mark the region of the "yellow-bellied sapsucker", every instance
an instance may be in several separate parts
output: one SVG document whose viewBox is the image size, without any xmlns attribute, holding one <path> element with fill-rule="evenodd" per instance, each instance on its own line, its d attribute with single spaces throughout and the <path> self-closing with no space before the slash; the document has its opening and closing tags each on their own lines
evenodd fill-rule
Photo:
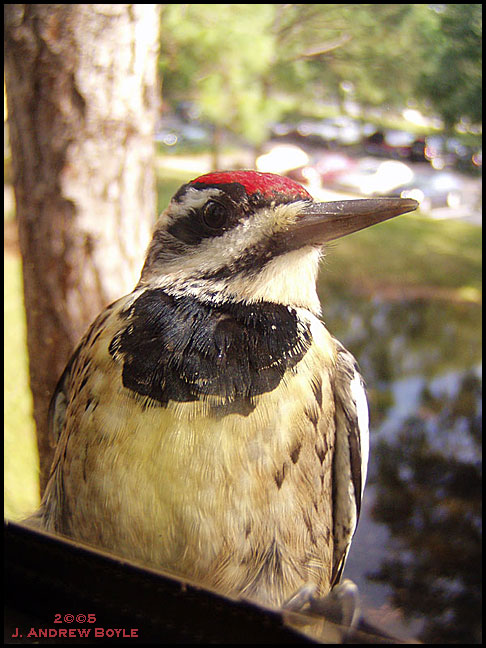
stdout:
<svg viewBox="0 0 486 648">
<path fill-rule="evenodd" d="M 59 383 L 51 404 L 51 426 L 58 443 L 50 477 L 39 515 L 42 527 L 169 571 L 227 593 L 278 607 L 301 587 L 311 584 L 318 595 L 325 595 L 339 578 L 357 523 L 368 461 L 368 407 L 362 379 L 353 356 L 327 331 L 321 320 L 315 281 L 323 246 L 329 241 L 416 208 L 415 200 L 395 198 L 316 203 L 303 187 L 287 178 L 251 170 L 208 173 L 180 187 L 157 223 L 138 286 L 99 315 L 75 351 Z"/>
</svg>

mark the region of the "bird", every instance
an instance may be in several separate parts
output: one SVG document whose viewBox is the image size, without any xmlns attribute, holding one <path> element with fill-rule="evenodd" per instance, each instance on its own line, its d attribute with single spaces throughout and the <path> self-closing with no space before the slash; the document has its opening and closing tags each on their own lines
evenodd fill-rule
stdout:
<svg viewBox="0 0 486 648">
<path fill-rule="evenodd" d="M 316 202 L 302 185 L 285 176 L 248 170 L 208 172 L 181 186 L 157 222 L 135 290 L 111 304 L 97 317 L 73 353 L 53 395 L 49 411 L 49 428 L 57 447 L 38 517 L 40 527 L 196 582 L 222 593 L 278 608 L 305 587 L 322 598 L 339 582 L 359 517 L 369 454 L 368 405 L 364 382 L 354 356 L 325 328 L 316 287 L 319 263 L 328 242 L 417 208 L 413 199 L 381 198 Z"/>
</svg>

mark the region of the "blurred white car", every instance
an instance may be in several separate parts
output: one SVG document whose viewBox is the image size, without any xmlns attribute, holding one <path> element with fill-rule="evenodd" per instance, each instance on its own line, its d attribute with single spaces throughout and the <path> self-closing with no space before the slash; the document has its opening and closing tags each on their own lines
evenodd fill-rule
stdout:
<svg viewBox="0 0 486 648">
<path fill-rule="evenodd" d="M 350 173 L 340 175 L 338 181 L 339 187 L 351 192 L 366 196 L 381 195 L 385 195 L 402 186 L 411 182 L 414 177 L 412 169 L 405 163 L 395 160 L 380 161 L 373 158 L 364 158 L 358 162 L 355 170 Z"/>
<path fill-rule="evenodd" d="M 304 166 L 308 164 L 309 158 L 308 154 L 299 147 L 295 145 L 287 144 L 276 144 L 265 153 L 259 156 L 256 160 L 256 167 L 258 171 L 284 174 L 289 170 Z"/>
</svg>

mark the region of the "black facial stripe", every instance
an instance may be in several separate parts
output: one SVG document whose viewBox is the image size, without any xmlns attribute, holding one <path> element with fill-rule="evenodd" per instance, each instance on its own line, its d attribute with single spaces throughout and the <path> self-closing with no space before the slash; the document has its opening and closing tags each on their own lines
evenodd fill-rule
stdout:
<svg viewBox="0 0 486 648">
<path fill-rule="evenodd" d="M 271 260 L 289 250 L 280 245 L 278 239 L 269 239 L 260 245 L 256 245 L 248 250 L 237 258 L 230 264 L 222 267 L 214 271 L 200 274 L 200 278 L 206 280 L 219 280 L 238 275 L 254 275 L 261 271 Z"/>
<path fill-rule="evenodd" d="M 153 289 L 143 293 L 124 314 L 128 324 L 112 340 L 109 348 L 110 354 L 123 362 L 122 377 L 124 387 L 165 407 L 169 401 L 187 402 L 199 400 L 207 396 L 219 396 L 222 400 L 215 407 L 214 416 L 234 412 L 249 414 L 253 408 L 252 399 L 277 387 L 286 371 L 295 366 L 303 357 L 312 343 L 309 327 L 300 323 L 294 310 L 278 304 L 262 302 L 255 304 L 236 302 L 213 305 L 200 301 L 193 297 L 176 297 L 169 295 L 162 289 Z"/>
<path fill-rule="evenodd" d="M 200 213 L 194 211 L 186 216 L 178 218 L 175 222 L 168 227 L 167 232 L 176 239 L 190 245 L 197 245 L 205 238 L 209 238 L 223 235 L 229 227 L 222 228 L 219 232 L 215 232 L 214 230 L 207 228 Z"/>
<path fill-rule="evenodd" d="M 235 204 L 227 195 L 219 195 L 208 199 L 208 203 L 199 208 L 190 210 L 188 214 L 178 218 L 168 227 L 167 232 L 176 239 L 191 245 L 197 245 L 205 238 L 210 238 L 221 236 L 227 231 L 233 228 L 238 224 L 245 213 L 245 205 L 243 201 L 240 205 Z M 224 210 L 226 214 L 226 220 L 222 220 L 220 228 L 208 226 L 206 215 L 209 203 L 213 203 L 219 207 L 222 213 Z"/>
</svg>

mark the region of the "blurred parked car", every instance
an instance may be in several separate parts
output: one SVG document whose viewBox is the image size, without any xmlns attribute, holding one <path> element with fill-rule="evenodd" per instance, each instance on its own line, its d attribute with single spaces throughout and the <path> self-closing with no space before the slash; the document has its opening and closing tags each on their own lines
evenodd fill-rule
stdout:
<svg viewBox="0 0 486 648">
<path fill-rule="evenodd" d="M 418 137 L 411 133 L 399 130 L 386 130 L 388 131 L 377 130 L 362 141 L 363 149 L 368 155 L 413 161 L 425 161 L 425 139 Z"/>
<path fill-rule="evenodd" d="M 293 179 L 300 182 L 313 184 L 325 187 L 332 187 L 338 182 L 341 175 L 351 172 L 357 166 L 357 161 L 344 153 L 336 152 L 326 152 L 314 158 L 312 162 L 304 166 L 294 169 L 288 171 L 287 175 Z"/>
<path fill-rule="evenodd" d="M 336 186 L 342 190 L 366 196 L 381 195 L 386 195 L 390 192 L 412 181 L 414 173 L 408 165 L 402 162 L 395 160 L 380 161 L 373 158 L 364 158 L 357 161 L 352 171 L 348 173 L 341 174 L 336 180 Z"/>
<path fill-rule="evenodd" d="M 355 169 L 358 164 L 357 160 L 343 153 L 337 152 L 330 152 L 320 156 L 313 165 L 320 178 L 323 185 L 334 185 L 342 175 L 351 173 Z"/>
<path fill-rule="evenodd" d="M 328 141 L 336 142 L 341 145 L 346 146 L 356 144 L 360 142 L 362 135 L 360 124 L 350 117 L 342 116 L 331 119 L 322 120 L 321 127 L 323 133 L 328 135 Z"/>
<path fill-rule="evenodd" d="M 286 141 L 297 143 L 303 146 L 326 148 L 335 148 L 338 146 L 348 146 L 357 144 L 361 141 L 362 135 L 362 128 L 360 124 L 352 118 L 345 116 L 319 120 L 302 120 L 298 124 L 294 125 L 283 123 L 275 124 L 272 129 L 272 137 L 283 139 Z"/>
<path fill-rule="evenodd" d="M 391 195 L 395 195 L 407 198 L 412 198 L 418 201 L 423 211 L 429 211 L 435 208 L 446 207 L 457 209 L 463 202 L 463 181 L 457 176 L 452 173 L 439 171 L 414 177 L 412 181 L 392 192 Z"/>
<path fill-rule="evenodd" d="M 299 147 L 291 144 L 271 144 L 256 160 L 256 166 L 257 170 L 262 172 L 285 173 L 290 170 L 303 167 L 309 162 L 309 155 Z"/>
<path fill-rule="evenodd" d="M 441 169 L 454 167 L 467 171 L 472 171 L 481 169 L 482 163 L 482 153 L 480 149 L 467 146 L 456 138 L 436 135 L 426 137 L 425 156 L 434 169 Z"/>
</svg>

